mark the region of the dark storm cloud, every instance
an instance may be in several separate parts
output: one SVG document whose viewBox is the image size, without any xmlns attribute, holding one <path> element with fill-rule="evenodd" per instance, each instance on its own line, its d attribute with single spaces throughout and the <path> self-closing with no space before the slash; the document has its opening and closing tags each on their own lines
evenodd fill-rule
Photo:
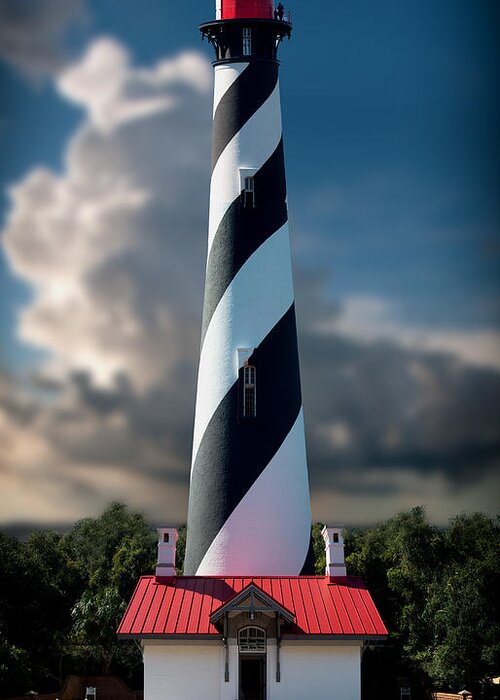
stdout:
<svg viewBox="0 0 500 700">
<path fill-rule="evenodd" d="M 312 484 L 334 484 L 341 489 L 357 490 L 360 485 L 346 476 L 353 472 L 366 472 L 374 468 L 412 471 L 424 475 L 432 473 L 441 475 L 451 484 L 464 485 L 478 479 L 497 468 L 500 449 L 500 373 L 492 369 L 475 367 L 465 364 L 448 354 L 412 351 L 389 342 L 363 343 L 336 335 L 326 337 L 305 332 L 302 337 L 304 401 L 307 414 L 309 456 Z"/>
<path fill-rule="evenodd" d="M 0 56 L 29 76 L 37 76 L 53 73 L 60 69 L 65 60 L 65 49 L 64 40 L 67 30 L 76 22 L 82 21 L 85 16 L 85 0 L 0 0 Z"/>
<path fill-rule="evenodd" d="M 353 474 L 379 468 L 438 474 L 458 487 L 479 479 L 495 468 L 500 446 L 500 374 L 493 370 L 469 366 L 446 354 L 414 352 L 388 342 L 363 343 L 336 335 L 326 336 L 305 330 L 300 338 L 310 473 L 313 487 L 335 486 L 339 490 L 357 490 L 361 485 L 351 478 Z M 181 367 L 148 391 L 136 391 L 125 374 L 119 375 L 112 386 L 103 388 L 96 385 L 88 372 L 73 373 L 66 389 L 72 397 L 72 403 L 41 408 L 11 401 L 3 404 L 23 424 L 44 412 L 46 434 L 69 462 L 90 461 L 99 466 L 118 462 L 123 470 L 139 470 L 158 481 L 187 483 L 188 478 L 196 373 L 196 352 L 192 347 Z M 77 429 L 86 423 L 91 426 L 92 439 L 88 440 L 88 432 Z M 388 494 L 395 488 L 389 484 L 382 489 Z"/>
</svg>

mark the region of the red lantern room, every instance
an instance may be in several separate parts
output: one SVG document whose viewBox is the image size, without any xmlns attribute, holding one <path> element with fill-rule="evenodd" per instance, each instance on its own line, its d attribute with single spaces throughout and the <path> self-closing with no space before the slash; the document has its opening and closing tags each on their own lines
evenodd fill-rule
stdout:
<svg viewBox="0 0 500 700">
<path fill-rule="evenodd" d="M 218 0 L 217 5 L 217 11 L 220 7 L 220 19 L 234 19 L 246 18 L 273 19 L 274 8 L 273 0 Z"/>
</svg>

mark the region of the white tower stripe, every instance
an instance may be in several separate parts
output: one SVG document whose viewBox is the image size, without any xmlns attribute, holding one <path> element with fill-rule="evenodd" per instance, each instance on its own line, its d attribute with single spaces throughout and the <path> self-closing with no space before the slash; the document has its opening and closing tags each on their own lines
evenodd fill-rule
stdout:
<svg viewBox="0 0 500 700">
<path fill-rule="evenodd" d="M 308 492 L 307 472 L 304 468 L 306 457 L 304 436 L 303 413 L 302 409 L 293 427 L 279 450 L 243 499 L 224 524 L 209 548 L 197 571 L 197 575 L 216 575 L 223 571 L 229 571 L 236 575 L 297 575 L 297 561 L 304 561 L 309 545 L 309 531 L 311 518 L 308 499 L 304 499 L 304 493 Z M 294 542 L 294 547 L 289 546 L 290 542 Z"/>
<path fill-rule="evenodd" d="M 215 115 L 216 110 L 223 96 L 235 81 L 248 66 L 247 62 L 242 63 L 232 64 L 227 64 L 216 66 L 215 71 L 214 94 L 213 115 Z"/>
</svg>

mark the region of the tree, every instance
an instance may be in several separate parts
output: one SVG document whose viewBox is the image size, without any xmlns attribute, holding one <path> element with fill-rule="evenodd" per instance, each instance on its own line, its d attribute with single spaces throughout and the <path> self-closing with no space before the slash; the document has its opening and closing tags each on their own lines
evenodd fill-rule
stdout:
<svg viewBox="0 0 500 700">
<path fill-rule="evenodd" d="M 496 675 L 500 666 L 500 624 L 498 591 L 500 587 L 500 565 L 498 556 L 499 532 L 493 521 L 481 513 L 456 517 L 444 535 L 446 558 L 443 565 L 440 585 L 435 587 L 434 594 L 428 598 L 423 609 L 423 616 L 432 631 L 432 642 L 428 652 L 422 652 L 420 656 L 423 666 L 435 682 L 447 686 L 466 686 L 472 690 L 484 692 L 489 685 L 489 679 Z"/>
<path fill-rule="evenodd" d="M 98 670 L 107 673 L 120 668 L 124 679 L 130 682 L 138 682 L 142 672 L 141 656 L 133 642 L 117 642 L 116 631 L 121 617 L 141 575 L 153 572 L 156 559 L 156 534 L 150 527 L 141 513 L 130 511 L 123 503 L 112 503 L 98 519 L 88 518 L 78 521 L 67 537 L 67 545 L 82 569 L 86 579 L 86 589 L 72 608 L 72 626 L 63 651 L 70 656 L 73 664 L 85 672 Z"/>
<path fill-rule="evenodd" d="M 97 590 L 115 584 L 126 596 L 130 595 L 140 575 L 152 570 L 156 556 L 155 550 L 156 536 L 141 513 L 129 511 L 125 505 L 116 502 L 109 505 L 99 518 L 86 518 L 77 522 L 67 537 L 68 546 L 81 567 L 90 588 Z M 128 550 L 127 545 L 132 546 L 132 551 Z"/>
<path fill-rule="evenodd" d="M 315 575 L 324 575 L 326 568 L 326 556 L 325 543 L 322 535 L 323 523 L 314 523 L 312 526 L 311 533 L 315 563 Z"/>
<path fill-rule="evenodd" d="M 122 613 L 140 576 L 154 570 L 156 537 L 142 514 L 130 511 L 122 504 L 114 503 L 109 506 L 99 518 L 88 518 L 78 522 L 65 536 L 54 532 L 34 532 L 25 544 L 0 534 L 0 693 L 23 694 L 31 687 L 41 692 L 59 689 L 67 673 L 119 669 L 126 681 L 139 683 L 142 670 L 140 655 L 132 642 L 116 642 L 116 630 Z"/>
<path fill-rule="evenodd" d="M 409 672 L 420 679 L 423 686 L 451 690 L 463 686 L 486 693 L 489 678 L 495 675 L 500 664 L 500 634 L 497 593 L 500 583 L 498 556 L 499 532 L 493 520 L 481 514 L 463 515 L 455 519 L 448 530 L 441 530 L 429 524 L 423 508 L 415 508 L 373 528 L 349 532 L 346 538 L 347 566 L 350 573 L 359 574 L 364 578 L 389 630 L 389 640 L 385 651 L 370 649 L 367 658 L 377 656 L 378 660 L 373 666 L 374 677 L 370 681 L 375 688 L 383 684 L 383 677 L 376 678 L 377 672 L 384 667 L 384 658 L 392 657 L 391 666 L 402 674 Z M 380 690 L 373 694 L 366 697 L 380 697 Z"/>
<path fill-rule="evenodd" d="M 112 587 L 107 587 L 96 592 L 87 589 L 72 610 L 73 623 L 70 640 L 71 646 L 79 655 L 84 654 L 88 662 L 97 662 L 98 670 L 106 674 L 110 672 L 113 660 L 120 642 L 117 640 L 116 631 L 125 610 L 126 605 L 118 590 Z"/>
</svg>

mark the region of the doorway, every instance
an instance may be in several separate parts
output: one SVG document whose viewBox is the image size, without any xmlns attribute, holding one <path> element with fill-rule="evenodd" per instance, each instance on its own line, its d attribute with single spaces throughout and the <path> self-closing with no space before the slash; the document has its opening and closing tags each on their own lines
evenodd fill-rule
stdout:
<svg viewBox="0 0 500 700">
<path fill-rule="evenodd" d="M 240 655 L 239 659 L 239 700 L 266 700 L 266 659 L 265 655 L 251 654 L 247 655 Z"/>
</svg>

